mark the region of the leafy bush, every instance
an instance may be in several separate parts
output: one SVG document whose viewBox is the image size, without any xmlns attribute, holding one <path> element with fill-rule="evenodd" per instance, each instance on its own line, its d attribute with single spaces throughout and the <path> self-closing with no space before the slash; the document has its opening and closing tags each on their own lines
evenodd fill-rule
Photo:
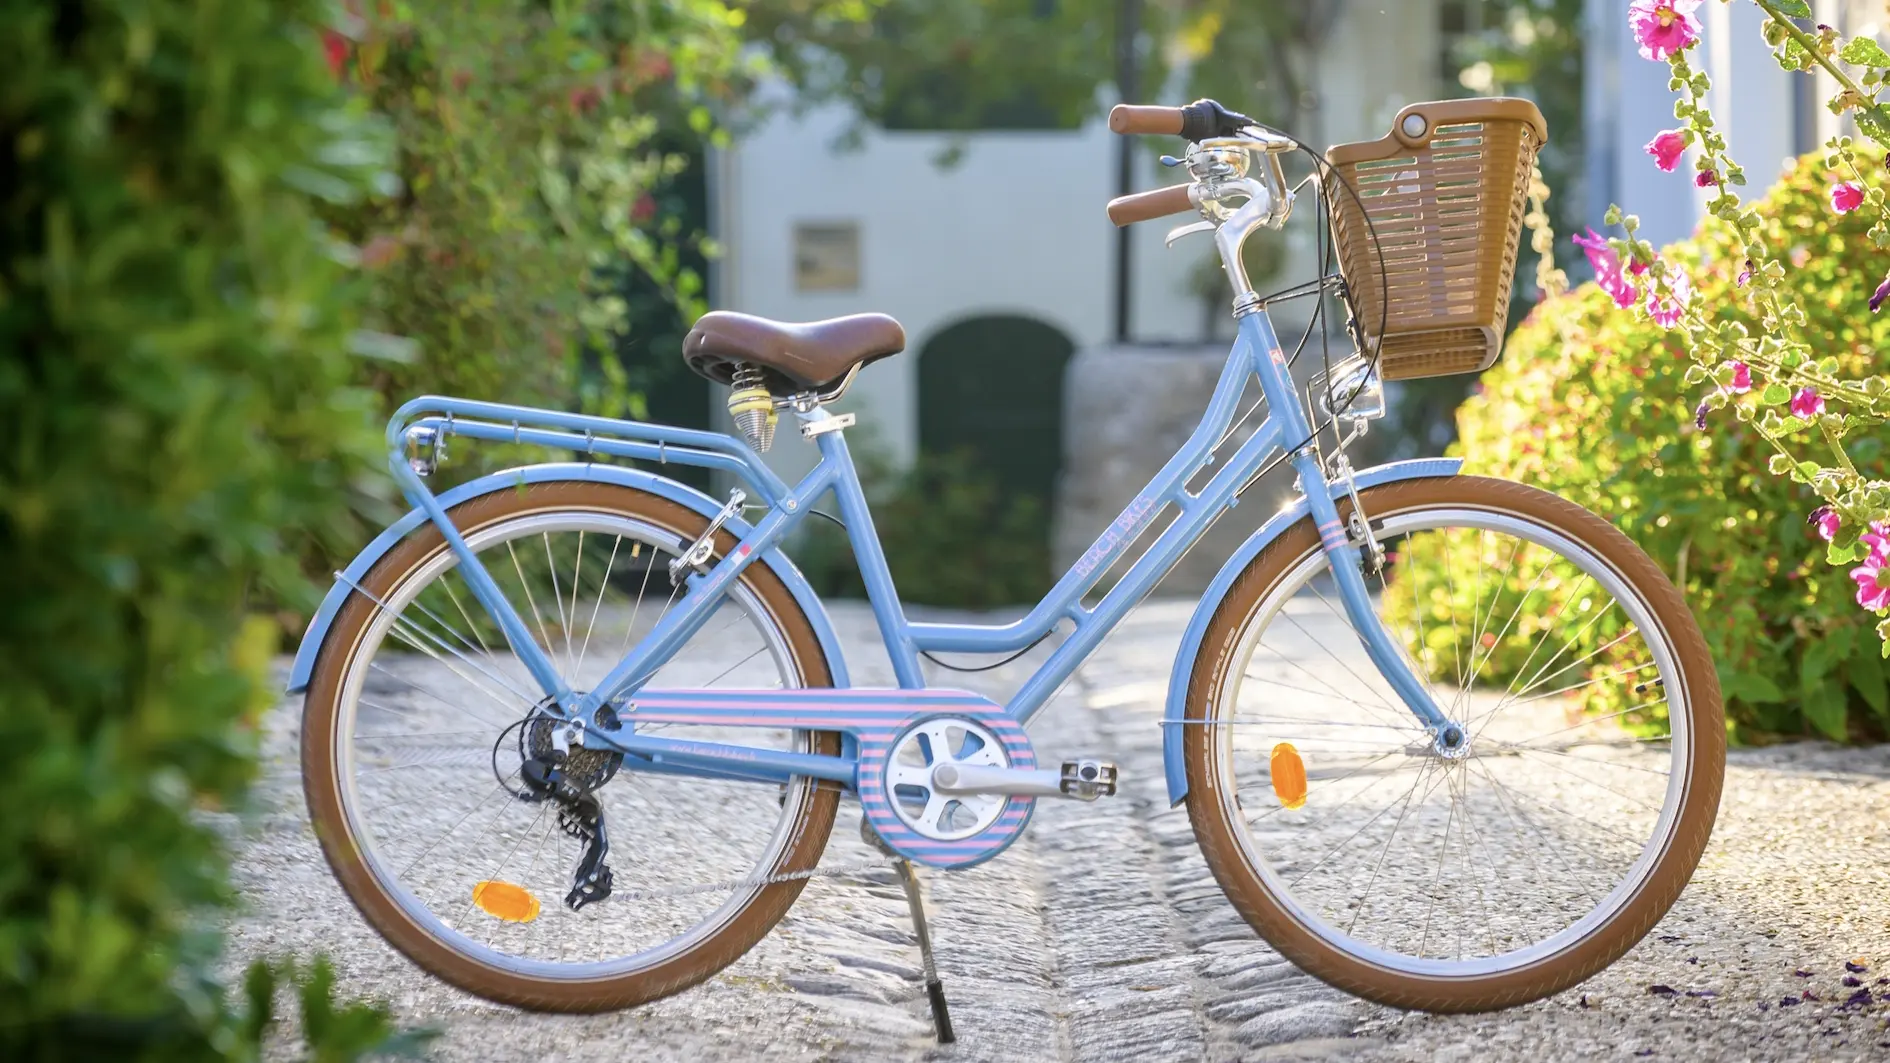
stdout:
<svg viewBox="0 0 1890 1063">
<path fill-rule="evenodd" d="M 1820 502 L 1808 489 L 1767 472 L 1772 449 L 1728 410 L 1709 415 L 1705 430 L 1694 428 L 1695 388 L 1682 382 L 1689 363 L 1676 339 L 1633 311 L 1620 310 L 1592 284 L 1543 305 L 1511 336 L 1507 351 L 1458 415 L 1466 471 L 1520 480 L 1556 492 L 1605 516 L 1638 542 L 1684 591 L 1717 661 L 1735 739 L 1815 732 L 1837 739 L 1883 736 L 1890 726 L 1890 695 L 1870 615 L 1853 601 L 1856 588 L 1842 568 L 1832 568 L 1806 516 Z M 1793 266 L 1783 282 L 1809 310 L 1806 335 L 1848 375 L 1878 369 L 1890 334 L 1890 318 L 1871 316 L 1865 305 L 1881 275 L 1882 260 L 1867 237 L 1868 217 L 1833 215 L 1817 159 L 1805 159 L 1756 205 L 1767 245 L 1790 248 Z M 1745 256 L 1725 223 L 1710 219 L 1694 237 L 1661 252 L 1689 272 L 1701 301 L 1725 320 L 1752 321 L 1737 279 Z M 1856 437 L 1853 452 L 1863 469 L 1882 468 L 1884 439 Z M 1509 679 L 1521 659 L 1498 651 L 1495 679 Z M 1436 616 L 1447 615 L 1438 582 L 1424 576 Z M 1448 632 L 1430 631 L 1434 651 L 1449 656 Z M 1408 580 L 1393 604 L 1408 611 L 1410 590 L 1421 580 Z M 1583 653 L 1608 638 L 1598 629 L 1584 635 Z"/>
<path fill-rule="evenodd" d="M 352 284 L 312 214 L 311 194 L 345 205 L 385 163 L 384 137 L 337 104 L 317 33 L 329 5 L 312 0 L 270 4 L 101 0 L 87 4 L 11 4 L 0 10 L 7 88 L 0 98 L 0 221 L 5 252 L 0 274 L 0 557 L 0 803 L 12 812 L 0 819 L 0 1059 L 253 1058 L 267 1017 L 240 1014 L 214 980 L 215 942 L 201 927 L 230 896 L 223 843 L 198 809 L 239 807 L 256 766 L 247 722 L 270 702 L 271 624 L 249 617 L 246 602 L 307 600 L 291 538 L 331 521 L 350 478 L 374 448 L 366 395 L 349 390 Z M 313 1046 L 328 1059 L 374 1044 L 378 1011 L 327 1008 L 350 1029 L 346 1045 Z M 326 986 L 309 979 L 310 1001 L 328 1001 Z"/>
<path fill-rule="evenodd" d="M 903 601 L 966 608 L 991 608 L 1038 600 L 1051 584 L 1045 508 L 1037 499 L 1005 493 L 991 475 L 980 470 L 969 451 L 921 455 L 909 468 L 897 469 L 869 445 L 855 448 L 860 475 L 895 585 Z M 844 531 L 815 517 L 792 555 L 823 595 L 864 598 L 865 590 Z"/>
<path fill-rule="evenodd" d="M 576 397 L 597 412 L 641 412 L 640 376 L 601 352 L 649 347 L 632 327 L 669 329 L 673 313 L 691 321 L 703 308 L 702 256 L 713 246 L 672 194 L 676 177 L 725 137 L 715 111 L 745 97 L 767 65 L 763 57 L 806 24 L 849 27 L 863 12 L 836 0 L 738 7 L 715 0 L 592 0 L 550 5 L 534 0 L 408 0 L 396 4 L 354 5 L 334 51 L 336 75 L 390 119 L 398 134 L 403 191 L 331 217 L 361 247 L 364 264 L 375 272 L 369 319 L 392 340 L 370 377 L 391 405 L 427 389 L 492 399 L 566 406 Z M 742 32 L 752 16 L 782 35 L 748 51 Z M 652 291 L 672 306 L 647 306 Z"/>
</svg>

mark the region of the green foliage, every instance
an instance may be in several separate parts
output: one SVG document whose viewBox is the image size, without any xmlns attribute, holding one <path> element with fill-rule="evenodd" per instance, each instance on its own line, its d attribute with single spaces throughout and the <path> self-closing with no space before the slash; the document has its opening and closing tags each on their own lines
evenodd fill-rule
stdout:
<svg viewBox="0 0 1890 1063">
<path fill-rule="evenodd" d="M 567 405 L 585 362 L 586 406 L 616 412 L 635 408 L 617 360 L 593 357 L 622 337 L 629 322 L 625 274 L 651 278 L 693 318 L 702 296 L 701 278 L 684 260 L 703 237 L 659 210 L 651 193 L 687 165 L 689 145 L 657 140 L 664 127 L 707 139 L 713 128 L 708 102 L 732 94 L 751 72 L 741 55 L 741 12 L 714 1 L 546 4 L 532 0 L 407 0 L 353 23 L 340 75 L 393 124 L 399 138 L 402 190 L 331 218 L 360 245 L 364 265 L 374 271 L 369 320 L 384 334 L 400 337 L 372 369 L 371 382 L 391 406 L 424 390 L 531 404 Z"/>
<path fill-rule="evenodd" d="M 899 469 L 868 446 L 855 451 L 861 478 L 894 583 L 903 601 L 930 605 L 983 609 L 1036 601 L 1049 588 L 1051 575 L 1044 508 L 1036 498 L 1005 493 L 991 475 L 979 469 L 971 453 L 923 454 L 907 469 Z M 793 550 L 795 559 L 823 595 L 864 598 L 865 589 L 843 530 L 815 518 L 802 545 Z"/>
<path fill-rule="evenodd" d="M 400 1030 L 394 1026 L 386 1007 L 335 1001 L 335 972 L 326 958 L 319 958 L 305 971 L 292 961 L 257 961 L 248 969 L 243 988 L 247 1009 L 238 1019 L 241 1046 L 257 1055 L 273 1041 L 287 1039 L 277 1032 L 276 999 L 283 988 L 293 989 L 297 1004 L 300 1037 L 309 1050 L 308 1063 L 332 1063 L 365 1058 L 419 1058 L 438 1032 L 432 1029 Z"/>
<path fill-rule="evenodd" d="M 1709 413 L 1705 432 L 1692 427 L 1696 393 L 1679 339 L 1589 285 L 1542 306 L 1512 337 L 1505 355 L 1458 414 L 1466 470 L 1537 484 L 1598 512 L 1631 536 L 1681 586 L 1717 661 L 1736 738 L 1816 732 L 1839 740 L 1890 733 L 1890 700 L 1870 614 L 1858 607 L 1847 571 L 1827 564 L 1827 548 L 1805 521 L 1820 501 L 1808 488 L 1767 471 L 1774 449 L 1728 409 Z M 1805 336 L 1813 348 L 1835 359 L 1835 371 L 1856 375 L 1874 370 L 1890 336 L 1890 318 L 1871 316 L 1866 305 L 1883 267 L 1867 236 L 1870 218 L 1834 215 L 1818 160 L 1806 159 L 1754 207 L 1763 243 L 1785 250 L 1793 266 L 1779 282 L 1806 310 Z M 1731 225 L 1712 218 L 1694 238 L 1664 250 L 1663 258 L 1689 271 L 1700 304 L 1716 322 L 1753 322 L 1746 291 L 1737 285 L 1746 254 Z M 1882 435 L 1853 435 L 1854 456 L 1864 468 L 1880 468 L 1886 454 Z M 1513 675 L 1499 652 L 1495 679 Z M 1580 650 L 1597 647 L 1606 637 L 1597 631 Z"/>
<path fill-rule="evenodd" d="M 0 247 L 0 552 L 0 794 L 12 813 L 0 818 L 0 1059 L 242 1059 L 259 1053 L 214 977 L 215 943 L 200 927 L 230 896 L 223 843 L 201 810 L 239 807 L 255 767 L 251 721 L 272 698 L 266 676 L 275 634 L 245 603 L 310 599 L 295 563 L 300 537 L 330 525 L 354 473 L 375 447 L 366 396 L 347 387 L 357 289 L 313 215 L 312 198 L 345 210 L 386 164 L 386 136 L 340 103 L 320 57 L 325 3 L 99 1 L 85 5 L 11 4 L 0 10 L 8 90 L 0 98 Z M 344 1010 L 347 1044 L 317 1054 L 335 1060 L 378 1043 L 357 1010 Z"/>
<path fill-rule="evenodd" d="M 781 67 L 812 95 L 842 95 L 859 108 L 862 118 L 890 128 L 955 130 L 1072 127 L 1096 112 L 1097 86 L 1115 77 L 1115 0 L 972 0 L 942 4 L 929 0 L 867 0 L 853 5 L 802 0 L 760 0 L 748 10 L 755 39 L 774 42 Z M 1156 25 L 1158 5 L 1151 5 L 1147 25 Z"/>
<path fill-rule="evenodd" d="M 754 38 L 774 44 L 780 67 L 811 95 L 841 95 L 858 106 L 862 118 L 888 128 L 959 130 L 998 128 L 1073 128 L 1098 111 L 1098 86 L 1114 84 L 1119 72 L 1119 25 L 1124 5 L 1117 0 L 863 0 L 852 4 L 811 0 L 759 0 L 749 10 Z M 1229 0 L 1142 0 L 1138 31 L 1137 102 L 1153 101 L 1165 86 L 1173 58 L 1190 63 L 1187 93 L 1214 96 L 1228 105 L 1293 128 L 1310 78 L 1310 55 L 1333 25 L 1339 7 L 1324 0 L 1273 0 L 1265 5 Z"/>
</svg>

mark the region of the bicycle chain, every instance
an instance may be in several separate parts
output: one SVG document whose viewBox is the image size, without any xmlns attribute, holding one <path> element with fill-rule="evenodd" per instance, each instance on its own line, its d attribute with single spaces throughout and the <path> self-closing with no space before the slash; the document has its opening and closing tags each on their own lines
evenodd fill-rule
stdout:
<svg viewBox="0 0 1890 1063">
<path fill-rule="evenodd" d="M 892 868 L 888 862 L 875 861 L 860 864 L 831 868 L 817 868 L 805 871 L 788 872 L 701 885 L 641 890 L 617 890 L 612 893 L 612 900 L 634 900 L 659 899 L 726 891 L 777 884 L 783 882 L 824 877 L 837 877 L 866 871 Z"/>
</svg>

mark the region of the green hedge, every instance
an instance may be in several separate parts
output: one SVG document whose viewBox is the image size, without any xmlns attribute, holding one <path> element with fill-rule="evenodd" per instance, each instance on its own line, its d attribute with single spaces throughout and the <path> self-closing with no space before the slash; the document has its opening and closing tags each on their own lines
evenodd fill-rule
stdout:
<svg viewBox="0 0 1890 1063">
<path fill-rule="evenodd" d="M 1536 484 L 1590 508 L 1621 527 L 1682 587 L 1718 662 L 1733 738 L 1752 741 L 1779 734 L 1820 734 L 1839 740 L 1883 737 L 1890 726 L 1885 663 L 1846 569 L 1826 564 L 1825 547 L 1805 521 L 1819 501 L 1804 487 L 1768 473 L 1766 444 L 1725 410 L 1710 416 L 1704 432 L 1693 425 L 1700 391 L 1681 382 L 1688 360 L 1670 335 L 1587 284 L 1565 298 L 1544 304 L 1511 336 L 1505 353 L 1457 415 L 1466 470 Z M 1846 374 L 1879 371 L 1890 340 L 1890 315 L 1871 316 L 1866 301 L 1884 273 L 1885 260 L 1866 237 L 1867 217 L 1834 215 L 1818 159 L 1806 158 L 1757 204 L 1770 245 L 1787 248 L 1794 267 L 1786 280 L 1802 297 L 1815 347 L 1839 359 Z M 1751 322 L 1735 281 L 1743 258 L 1723 224 L 1711 220 L 1692 238 L 1662 252 L 1688 269 L 1701 299 L 1726 318 Z M 1865 470 L 1882 468 L 1884 440 L 1859 439 L 1854 455 Z M 1448 657 L 1448 633 L 1432 630 L 1435 649 Z M 1598 629 L 1584 636 L 1591 649 L 1610 637 Z M 1444 616 L 1449 604 L 1433 594 L 1432 611 Z M 1409 598 L 1393 596 L 1397 609 L 1409 609 Z M 1496 671 L 1512 659 L 1499 648 Z M 1599 698 L 1613 697 L 1604 683 L 1594 689 Z"/>
<path fill-rule="evenodd" d="M 94 0 L 85 4 L 9 4 L 1 11 L 0 190 L 0 554 L 0 910 L 0 1059 L 253 1058 L 268 1013 L 236 1006 L 214 980 L 216 907 L 231 901 L 223 844 L 203 810 L 240 808 L 255 767 L 251 721 L 276 695 L 267 675 L 275 629 L 245 603 L 308 601 L 296 539 L 332 520 L 375 446 L 367 395 L 348 388 L 354 285 L 313 215 L 312 198 L 346 204 L 386 162 L 385 137 L 339 105 L 321 50 L 324 2 Z M 331 976 L 305 975 L 310 1039 L 324 1058 L 342 1058 L 385 1037 L 383 1014 L 327 1005 Z M 249 989 L 267 1000 L 277 967 L 257 967 Z"/>
</svg>

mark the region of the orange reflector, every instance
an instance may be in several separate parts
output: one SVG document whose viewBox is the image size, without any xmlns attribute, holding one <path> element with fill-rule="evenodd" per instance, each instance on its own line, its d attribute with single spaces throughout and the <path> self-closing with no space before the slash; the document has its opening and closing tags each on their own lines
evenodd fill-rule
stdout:
<svg viewBox="0 0 1890 1063">
<path fill-rule="evenodd" d="M 1274 792 L 1286 809 L 1297 809 L 1304 806 L 1308 788 L 1305 764 L 1295 747 L 1290 743 L 1283 742 L 1276 745 L 1272 751 L 1270 761 L 1270 771 Z"/>
<path fill-rule="evenodd" d="M 532 893 L 521 886 L 502 881 L 487 880 L 476 883 L 473 889 L 473 901 L 480 909 L 497 918 L 508 922 L 523 923 L 533 921 L 540 913 L 540 903 Z"/>
</svg>

